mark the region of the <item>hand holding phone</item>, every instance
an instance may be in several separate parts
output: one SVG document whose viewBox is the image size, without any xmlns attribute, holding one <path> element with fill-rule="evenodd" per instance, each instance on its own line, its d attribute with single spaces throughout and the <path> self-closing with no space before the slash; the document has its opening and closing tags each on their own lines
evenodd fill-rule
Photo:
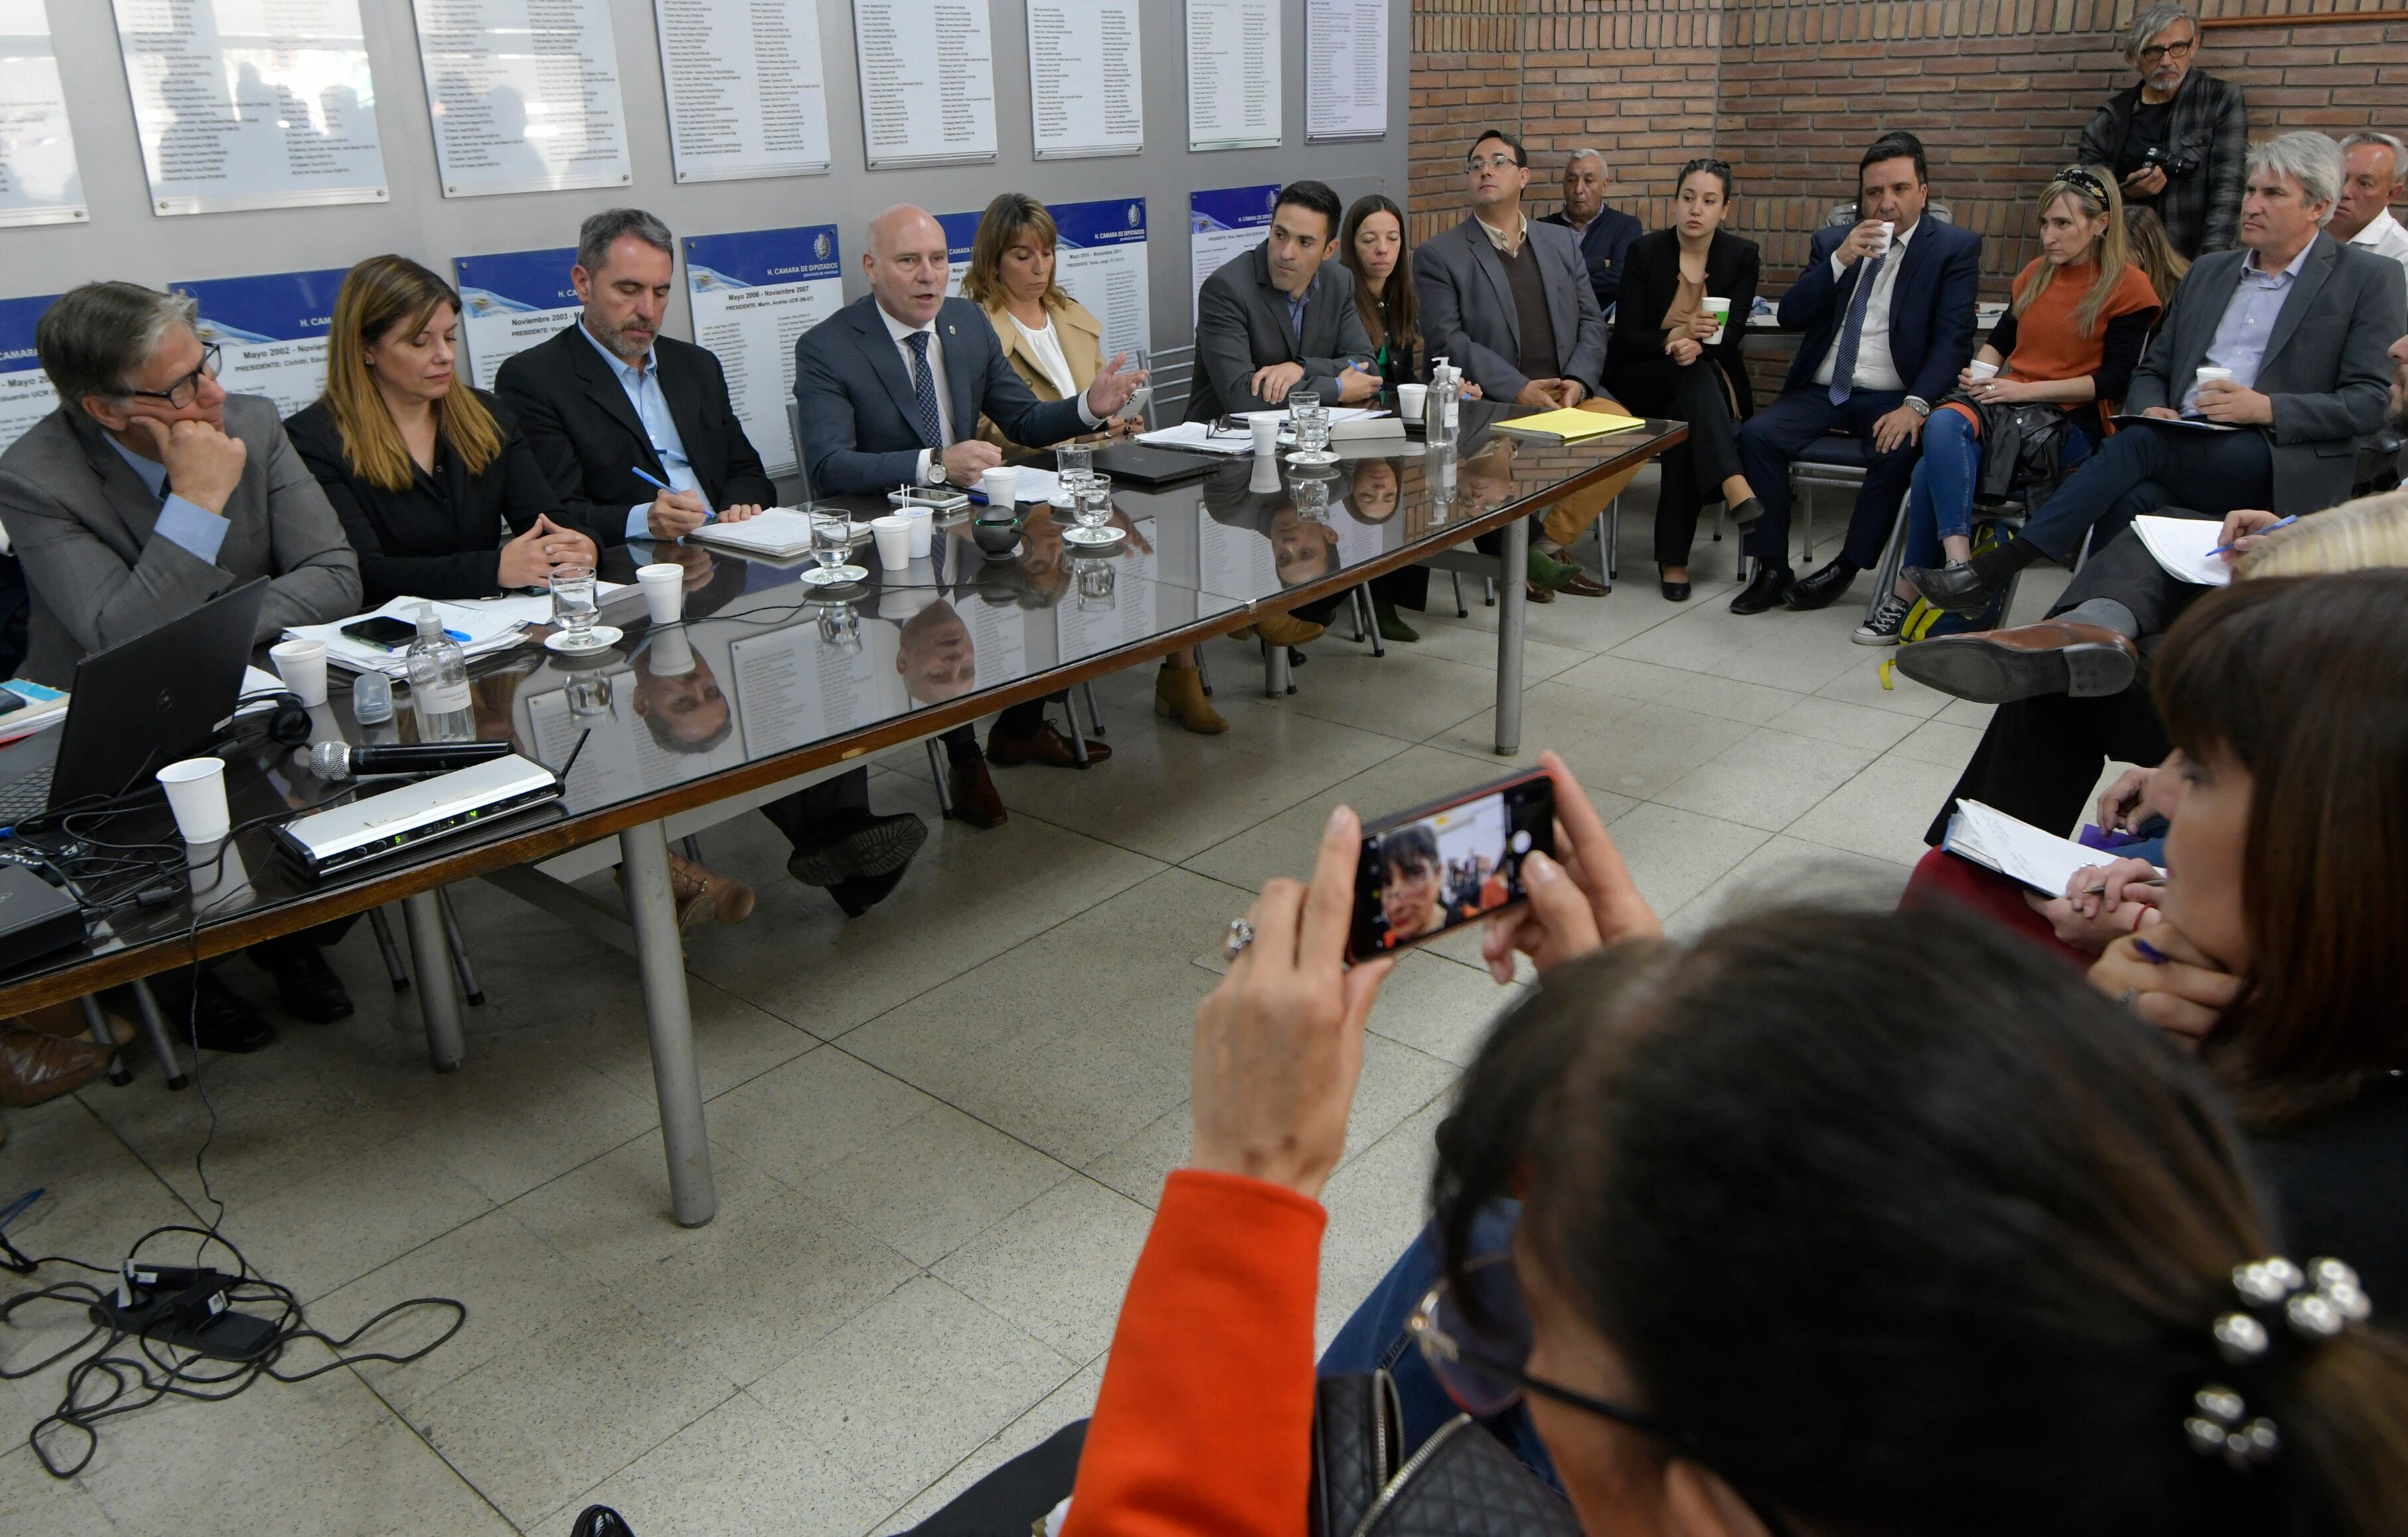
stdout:
<svg viewBox="0 0 2408 1537">
<path fill-rule="evenodd" d="M 1551 751 L 1540 754 L 1540 764 L 1554 783 L 1555 790 L 1555 855 L 1524 862 L 1527 904 L 1489 919 L 1483 944 L 1483 955 L 1499 984 L 1512 981 L 1514 954 L 1527 954 L 1541 975 L 1561 963 L 1625 941 L 1662 939 L 1662 923 L 1639 890 L 1600 817 L 1563 759 Z"/>
<path fill-rule="evenodd" d="M 1543 770 L 1516 775 L 1380 820 L 1363 832 L 1349 958 L 1359 960 L 1420 943 L 1524 900 L 1521 873 L 1526 855 L 1553 849 L 1555 837 L 1554 782 Z"/>
</svg>

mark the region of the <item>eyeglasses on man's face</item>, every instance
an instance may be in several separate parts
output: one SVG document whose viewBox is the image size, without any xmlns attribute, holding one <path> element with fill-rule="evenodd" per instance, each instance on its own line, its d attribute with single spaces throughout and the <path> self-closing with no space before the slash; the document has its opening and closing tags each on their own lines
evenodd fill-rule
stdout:
<svg viewBox="0 0 2408 1537">
<path fill-rule="evenodd" d="M 2170 59 L 2178 62 L 2187 59 L 2195 50 L 2195 39 L 2186 39 L 2160 45 L 2155 44 L 2142 48 L 2139 57 L 2143 65 L 2153 65 Z"/>
<path fill-rule="evenodd" d="M 1468 173 L 1476 175 L 1483 169 L 1503 170 L 1515 167 L 1518 164 L 1510 152 L 1499 151 L 1484 157 L 1474 154 L 1467 159 L 1466 167 Z"/>
<path fill-rule="evenodd" d="M 174 410 L 187 409 L 196 403 L 203 379 L 214 380 L 219 375 L 222 352 L 219 344 L 208 343 L 204 345 L 200 366 L 176 381 L 164 391 L 130 389 L 125 393 L 132 397 L 161 400 Z"/>
</svg>

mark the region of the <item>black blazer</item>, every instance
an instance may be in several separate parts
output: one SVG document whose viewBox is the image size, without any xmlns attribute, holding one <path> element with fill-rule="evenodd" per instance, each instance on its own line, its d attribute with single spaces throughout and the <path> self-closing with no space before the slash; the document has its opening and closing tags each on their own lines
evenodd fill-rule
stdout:
<svg viewBox="0 0 2408 1537">
<path fill-rule="evenodd" d="M 350 543 L 359 555 L 365 603 L 373 608 L 401 595 L 446 599 L 489 596 L 498 593 L 498 553 L 505 521 L 512 534 L 524 532 L 544 513 L 560 523 L 558 498 L 506 405 L 480 390 L 474 393 L 494 413 L 505 438 L 501 456 L 474 477 L 439 438 L 433 470 L 416 469 L 410 486 L 390 492 L 360 475 L 349 466 L 334 414 L 322 400 L 285 421 L 286 433 L 337 512 Z"/>
<path fill-rule="evenodd" d="M 1662 322 L 1676 293 L 1681 270 L 1678 230 L 1668 229 L 1645 234 L 1632 243 L 1627 255 L 1614 323 L 1609 339 L 1606 382 L 1611 393 L 1627 406 L 1654 413 L 1671 398 L 1676 366 L 1663 350 L 1668 338 Z M 1753 413 L 1753 395 L 1742 348 L 1759 278 L 1760 253 L 1756 242 L 1717 230 L 1706 253 L 1706 295 L 1732 301 L 1723 341 L 1704 351 L 1730 382 L 1742 419 Z"/>
<path fill-rule="evenodd" d="M 924 441 L 916 424 L 916 397 L 899 349 L 880 314 L 875 295 L 865 295 L 812 327 L 796 339 L 795 395 L 799 407 L 809 482 L 814 495 L 874 494 L 914 480 Z M 1012 366 L 983 309 L 966 298 L 945 299 L 932 323 L 940 335 L 954 442 L 975 438 L 982 412 L 1011 441 L 1036 449 L 1085 431 L 1081 395 L 1052 402 L 1039 401 Z"/>
<path fill-rule="evenodd" d="M 666 471 L 623 387 L 578 321 L 538 346 L 505 362 L 495 377 L 496 391 L 511 409 L 558 499 L 562 523 L 585 530 L 603 547 L 624 543 L 630 509 L 654 500 L 655 489 L 635 477 L 635 467 L 666 479 Z M 774 487 L 734 410 L 720 361 L 705 349 L 663 336 L 653 342 L 659 382 L 695 474 L 713 509 L 742 503 L 768 505 L 777 501 Z"/>
</svg>

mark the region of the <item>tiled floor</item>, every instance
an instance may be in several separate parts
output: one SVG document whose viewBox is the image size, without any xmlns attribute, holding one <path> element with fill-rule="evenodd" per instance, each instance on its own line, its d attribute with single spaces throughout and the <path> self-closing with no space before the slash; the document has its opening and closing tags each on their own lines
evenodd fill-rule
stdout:
<svg viewBox="0 0 2408 1537">
<path fill-rule="evenodd" d="M 707 860 L 761 887 L 753 920 L 691 941 L 691 984 L 722 1207 L 714 1224 L 690 1232 L 670 1224 L 633 963 L 480 884 L 458 893 L 486 990 L 464 1071 L 432 1075 L 413 1010 L 391 998 L 364 932 L 336 952 L 361 1013 L 248 1058 L 208 1057 L 201 1093 L 166 1094 L 154 1074 L 8 1115 L 0 1199 L 38 1184 L 52 1196 L 11 1234 L 29 1249 L 110 1262 L 153 1224 L 208 1216 L 192 1160 L 216 1113 L 206 1168 L 231 1237 L 338 1333 L 403 1297 L 449 1294 L 470 1308 L 463 1333 L 423 1361 L 258 1387 L 231 1403 L 165 1406 L 110 1422 L 90 1468 L 66 1484 L 46 1477 L 21 1439 L 59 1394 L 57 1372 L 1 1390 L 0 1532 L 561 1533 L 587 1501 L 618 1505 L 643 1537 L 896 1531 L 1092 1404 L 1122 1287 L 1164 1173 L 1184 1155 L 1190 1013 L 1213 980 L 1222 927 L 1266 877 L 1303 870 L 1329 804 L 1388 811 L 1490 776 L 1494 610 L 1433 615 L 1382 661 L 1334 635 L 1314 645 L 1293 698 L 1264 701 L 1251 654 L 1232 642 L 1211 648 L 1226 738 L 1188 738 L 1151 714 L 1149 668 L 1099 684 L 1116 760 L 1086 777 L 1020 768 L 997 775 L 1012 821 L 983 835 L 939 823 L 915 751 L 889 754 L 876 782 L 881 809 L 917 809 L 938 830 L 895 898 L 856 923 L 782 876 L 782 841 L 751 816 L 705 836 Z M 1646 895 L 1684 932 L 1743 895 L 1835 888 L 1894 895 L 1985 712 L 1873 673 L 1881 654 L 1849 643 L 1858 608 L 1742 619 L 1727 612 L 1732 545 L 1702 545 L 1696 600 L 1675 608 L 1656 595 L 1641 491 L 1625 525 L 1622 589 L 1531 610 L 1524 757 L 1555 745 L 1590 785 Z M 1462 935 L 1407 958 L 1376 1012 L 1345 1164 L 1331 1183 L 1321 1326 L 1326 1338 L 1418 1225 L 1432 1128 L 1499 998 Z M 5 1328 L 0 1351 L 22 1364 L 69 1342 L 69 1330 Z M 2018 609 L 2031 614 L 2057 582 L 2034 574 Z M 263 977 L 236 961 L 226 974 L 264 1000 Z"/>
</svg>

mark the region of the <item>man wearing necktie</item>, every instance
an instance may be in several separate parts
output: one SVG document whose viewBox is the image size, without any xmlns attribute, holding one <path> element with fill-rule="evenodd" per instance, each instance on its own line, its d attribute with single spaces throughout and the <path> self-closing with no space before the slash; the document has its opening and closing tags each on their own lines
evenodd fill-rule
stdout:
<svg viewBox="0 0 2408 1537">
<path fill-rule="evenodd" d="M 1877 564 L 1910 480 L 1924 422 L 1972 354 L 1981 238 L 1926 215 L 1928 194 L 1925 150 L 1911 134 L 1894 133 L 1876 140 L 1860 161 L 1857 223 L 1816 232 L 1809 263 L 1779 305 L 1782 328 L 1806 333 L 1782 395 L 1740 428 L 1739 448 L 1747 477 L 1765 510 L 1747 537 L 1746 553 L 1758 562 L 1755 578 L 1731 602 L 1732 612 L 1752 615 L 1784 603 L 1794 609 L 1822 608 L 1842 596 L 1857 572 Z M 1866 446 L 1869 467 L 1841 553 L 1823 568 L 1799 581 L 1789 568 L 1790 462 L 1814 443 L 1835 433 L 1855 438 Z"/>
</svg>

